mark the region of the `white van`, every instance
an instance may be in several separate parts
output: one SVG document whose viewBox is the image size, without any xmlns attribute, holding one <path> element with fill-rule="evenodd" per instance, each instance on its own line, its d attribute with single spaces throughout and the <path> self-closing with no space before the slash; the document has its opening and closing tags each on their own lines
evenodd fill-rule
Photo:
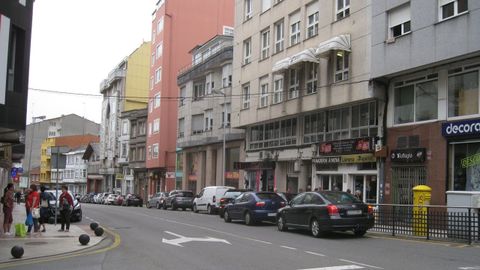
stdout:
<svg viewBox="0 0 480 270">
<path fill-rule="evenodd" d="M 214 214 L 217 210 L 220 202 L 220 198 L 224 195 L 226 191 L 230 189 L 234 189 L 234 187 L 222 186 L 210 186 L 202 189 L 202 190 L 196 197 L 193 202 L 193 210 L 196 214 L 199 211 L 206 211 L 210 214 Z"/>
</svg>

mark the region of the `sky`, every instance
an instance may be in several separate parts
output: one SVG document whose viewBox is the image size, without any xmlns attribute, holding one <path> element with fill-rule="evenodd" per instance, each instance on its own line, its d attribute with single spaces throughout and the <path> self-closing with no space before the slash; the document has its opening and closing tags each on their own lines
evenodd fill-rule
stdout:
<svg viewBox="0 0 480 270">
<path fill-rule="evenodd" d="M 101 97 L 93 97 L 55 93 L 49 91 L 76 93 L 95 95 L 100 94 L 100 84 L 123 58 L 127 56 L 145 41 L 149 41 L 151 34 L 151 15 L 155 8 L 156 0 L 35 0 L 34 5 L 30 64 L 27 123 L 31 123 L 32 117 L 45 116 L 49 119 L 73 113 L 99 123 L 101 122 Z"/>
</svg>

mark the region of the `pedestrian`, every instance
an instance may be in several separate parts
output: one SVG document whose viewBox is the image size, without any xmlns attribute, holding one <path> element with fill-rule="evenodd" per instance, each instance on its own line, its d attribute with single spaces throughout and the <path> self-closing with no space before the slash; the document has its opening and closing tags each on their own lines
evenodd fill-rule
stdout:
<svg viewBox="0 0 480 270">
<path fill-rule="evenodd" d="M 50 198 L 49 194 L 44 190 L 46 190 L 45 186 L 41 186 L 40 191 L 41 189 L 40 198 L 40 220 L 39 218 L 40 227 L 44 228 L 40 231 L 42 232 L 46 232 L 46 229 L 45 224 L 49 222 L 48 221 L 50 217 L 50 209 L 51 207 L 50 202 Z"/>
<path fill-rule="evenodd" d="M 348 188 L 346 192 L 349 194 L 351 194 L 351 190 L 349 189 Z"/>
<path fill-rule="evenodd" d="M 2 198 L 1 201 L 3 205 L 4 220 L 3 225 L 3 231 L 5 235 L 10 236 L 11 234 L 10 230 L 13 222 L 13 218 L 14 196 L 14 186 L 12 183 L 8 183 L 6 188 L 4 189 L 4 193 Z"/>
<path fill-rule="evenodd" d="M 355 193 L 355 195 L 354 195 L 358 200 L 362 201 L 363 200 L 362 196 L 362 192 L 360 190 L 356 190 Z"/>
<path fill-rule="evenodd" d="M 69 193 L 68 191 L 68 187 L 66 185 L 62 185 L 62 193 L 60 196 L 59 200 L 59 204 L 61 220 L 61 227 L 60 232 L 66 231 L 64 232 L 69 232 L 70 224 L 70 219 L 72 210 L 74 205 L 73 206 L 73 201 L 72 197 Z"/>
<path fill-rule="evenodd" d="M 18 191 L 15 193 L 15 198 L 18 206 L 19 204 L 20 206 L 21 198 L 21 193 L 22 192 Z"/>
<path fill-rule="evenodd" d="M 28 222 L 27 227 L 28 225 L 27 233 L 31 234 L 32 227 L 34 228 L 34 232 L 38 232 L 39 227 L 38 224 L 38 220 L 40 217 L 40 208 L 39 210 L 40 202 L 40 195 L 38 192 L 37 186 L 33 183 L 30 187 L 30 191 L 27 196 L 25 204 L 27 216 L 27 220 L 29 219 L 29 215 L 31 215 L 33 223 Z"/>
</svg>

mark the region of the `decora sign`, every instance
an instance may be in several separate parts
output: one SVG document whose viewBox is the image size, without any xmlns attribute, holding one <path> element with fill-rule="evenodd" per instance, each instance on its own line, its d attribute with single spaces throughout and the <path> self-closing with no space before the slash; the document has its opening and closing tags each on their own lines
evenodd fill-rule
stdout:
<svg viewBox="0 0 480 270">
<path fill-rule="evenodd" d="M 462 168 L 467 168 L 475 166 L 480 164 L 480 153 L 478 154 L 477 154 L 461 159 L 461 162 Z"/>
<path fill-rule="evenodd" d="M 442 126 L 442 135 L 445 137 L 453 137 L 469 135 L 480 135 L 480 119 L 475 119 L 473 120 L 468 120 L 452 122 L 443 123 Z"/>
<path fill-rule="evenodd" d="M 421 163 L 425 162 L 426 153 L 426 149 L 424 148 L 416 148 L 412 149 L 408 149 L 392 150 L 390 156 L 390 158 L 392 162 L 403 163 Z"/>
</svg>

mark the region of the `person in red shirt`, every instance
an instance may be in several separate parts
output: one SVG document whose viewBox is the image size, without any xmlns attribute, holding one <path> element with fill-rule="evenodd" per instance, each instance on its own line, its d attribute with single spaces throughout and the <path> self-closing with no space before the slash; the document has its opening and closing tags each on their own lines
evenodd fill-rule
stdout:
<svg viewBox="0 0 480 270">
<path fill-rule="evenodd" d="M 68 187 L 64 185 L 63 187 L 62 185 L 62 193 L 60 196 L 59 200 L 59 204 L 61 219 L 61 228 L 59 231 L 63 232 L 61 231 L 69 232 L 70 222 L 71 215 L 73 208 L 74 205 L 72 196 L 68 193 Z"/>
<path fill-rule="evenodd" d="M 11 235 L 10 231 L 11 227 L 11 225 L 13 222 L 13 215 L 12 215 L 14 204 L 13 194 L 14 186 L 12 183 L 8 183 L 6 189 L 5 187 L 4 194 L 3 211 L 4 215 L 3 230 L 5 235 Z"/>
<path fill-rule="evenodd" d="M 26 199 L 25 208 L 26 206 L 27 217 L 29 214 L 33 215 L 33 211 L 39 211 L 40 200 L 40 196 L 36 185 L 32 184 L 30 187 L 30 192 L 27 197 Z M 39 227 L 38 224 L 38 216 L 33 216 L 33 224 L 28 224 L 28 228 L 27 233 L 31 233 L 32 226 L 34 228 L 34 232 L 38 232 Z M 37 209 L 39 210 L 34 210 Z"/>
</svg>

